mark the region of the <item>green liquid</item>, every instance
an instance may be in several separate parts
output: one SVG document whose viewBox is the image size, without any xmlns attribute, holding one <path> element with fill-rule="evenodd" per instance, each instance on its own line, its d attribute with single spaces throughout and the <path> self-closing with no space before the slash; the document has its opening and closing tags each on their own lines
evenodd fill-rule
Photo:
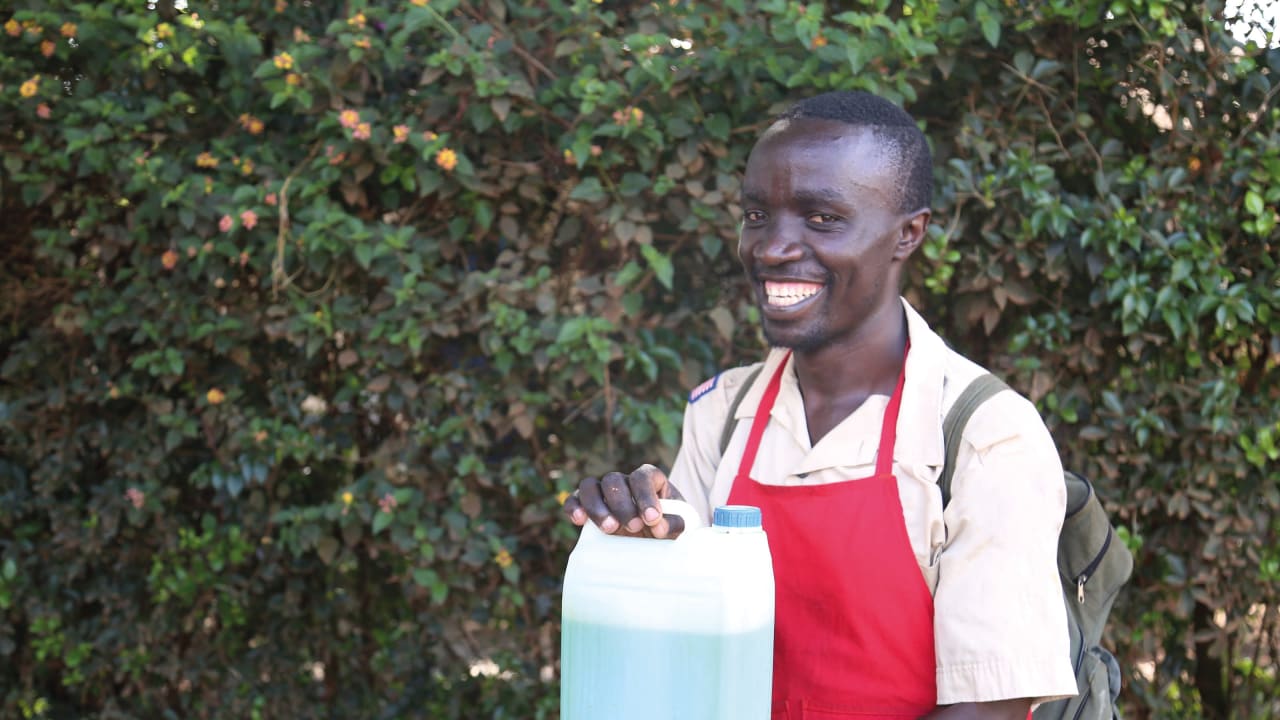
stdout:
<svg viewBox="0 0 1280 720">
<path fill-rule="evenodd" d="M 772 670 L 772 626 L 734 635 L 709 635 L 668 632 L 580 623 L 565 618 L 562 629 L 561 720 L 747 720 L 768 720 L 770 713 Z"/>
</svg>

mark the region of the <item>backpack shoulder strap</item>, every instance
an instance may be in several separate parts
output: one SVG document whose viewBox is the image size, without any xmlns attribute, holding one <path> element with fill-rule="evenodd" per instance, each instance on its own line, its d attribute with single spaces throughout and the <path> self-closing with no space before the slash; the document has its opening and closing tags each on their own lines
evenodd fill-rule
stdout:
<svg viewBox="0 0 1280 720">
<path fill-rule="evenodd" d="M 721 457 L 724 455 L 736 425 L 735 415 L 746 394 L 764 368 L 764 362 L 752 370 L 738 389 L 733 400 L 730 405 L 722 431 L 719 445 Z"/>
<path fill-rule="evenodd" d="M 972 381 L 962 392 L 945 417 L 943 424 L 943 431 L 945 452 L 943 469 L 939 481 L 944 509 L 950 500 L 951 484 L 961 441 L 965 427 L 973 413 L 989 398 L 1002 391 L 1008 389 L 1008 385 L 991 373 L 987 373 Z"/>
</svg>

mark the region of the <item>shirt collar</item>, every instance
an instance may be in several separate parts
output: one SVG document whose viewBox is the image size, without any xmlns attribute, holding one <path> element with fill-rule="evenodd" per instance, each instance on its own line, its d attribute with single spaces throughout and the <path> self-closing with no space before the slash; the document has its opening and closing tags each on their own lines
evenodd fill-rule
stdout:
<svg viewBox="0 0 1280 720">
<path fill-rule="evenodd" d="M 902 299 L 911 346 L 906 363 L 906 378 L 897 429 L 895 460 L 900 464 L 941 466 L 944 455 L 941 415 L 945 363 L 951 350 L 906 300 Z M 801 448 L 810 449 L 807 427 L 793 362 L 786 350 L 774 348 L 768 353 L 760 372 L 735 412 L 735 420 L 754 417 L 770 378 L 781 363 L 786 362 L 778 397 L 770 417 L 784 428 Z M 878 435 L 851 443 L 840 443 L 840 448 L 826 448 L 830 443 L 819 442 L 816 452 L 811 452 L 802 469 L 808 471 L 830 466 L 864 464 L 874 452 L 878 442 Z M 881 401 L 865 404 L 864 408 L 878 410 L 875 427 L 879 429 L 886 400 L 874 395 L 872 399 Z"/>
</svg>

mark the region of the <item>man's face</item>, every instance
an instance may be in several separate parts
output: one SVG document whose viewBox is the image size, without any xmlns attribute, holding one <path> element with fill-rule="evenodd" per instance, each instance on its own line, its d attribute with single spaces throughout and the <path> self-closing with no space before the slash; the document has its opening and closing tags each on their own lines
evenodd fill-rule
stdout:
<svg viewBox="0 0 1280 720">
<path fill-rule="evenodd" d="M 779 122 L 768 130 L 754 148 L 749 159 L 743 183 L 739 255 L 761 311 L 765 336 L 772 345 L 807 353 L 835 344 L 858 343 L 869 319 L 898 307 L 898 280 L 903 262 L 916 244 L 899 242 L 913 214 L 898 212 L 900 175 L 892 157 L 869 130 L 833 120 L 805 118 Z M 918 222 L 921 231 L 928 215 Z"/>
</svg>

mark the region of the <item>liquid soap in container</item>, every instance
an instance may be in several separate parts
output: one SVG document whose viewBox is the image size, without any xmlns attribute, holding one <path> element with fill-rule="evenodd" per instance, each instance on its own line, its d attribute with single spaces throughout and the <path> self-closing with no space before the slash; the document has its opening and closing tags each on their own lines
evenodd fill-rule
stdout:
<svg viewBox="0 0 1280 720">
<path fill-rule="evenodd" d="M 675 540 L 612 536 L 587 523 L 570 557 L 563 592 L 561 652 L 561 720 L 653 720 L 767 720 L 770 716 L 775 592 L 771 558 L 758 507 L 724 505 L 714 510 L 712 527 L 704 527 L 694 509 L 681 501 L 663 500 L 664 513 L 682 515 L 687 529 Z"/>
</svg>

